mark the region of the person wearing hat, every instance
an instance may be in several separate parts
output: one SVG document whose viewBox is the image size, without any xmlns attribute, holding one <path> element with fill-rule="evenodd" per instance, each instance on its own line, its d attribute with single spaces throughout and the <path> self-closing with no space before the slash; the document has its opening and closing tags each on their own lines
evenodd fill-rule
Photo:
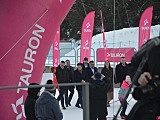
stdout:
<svg viewBox="0 0 160 120">
<path fill-rule="evenodd" d="M 106 107 L 107 97 L 106 93 L 108 92 L 111 86 L 111 84 L 107 84 L 103 81 L 104 75 L 100 74 L 102 73 L 96 72 L 93 77 L 92 79 L 93 79 L 92 81 L 94 82 L 90 83 L 90 96 L 89 94 L 90 102 L 90 120 L 98 120 L 96 119 L 102 120 L 106 120 L 106 116 L 108 115 L 108 112 Z"/>
<path fill-rule="evenodd" d="M 50 87 L 46 86 L 45 89 L 45 90 L 42 94 L 38 99 L 36 102 L 35 108 L 36 112 L 36 116 L 38 120 L 61 120 L 63 119 L 63 115 L 60 109 L 59 103 L 58 101 L 53 94 L 55 90 L 55 87 Z M 46 85 L 53 84 L 52 80 L 48 80 L 46 84 Z"/>
<path fill-rule="evenodd" d="M 37 99 L 38 99 L 41 87 L 37 88 L 28 88 L 28 95 L 25 102 L 24 106 L 26 118 L 26 120 L 37 120 L 35 114 L 35 104 Z M 29 87 L 30 86 L 38 85 L 40 84 L 34 83 L 30 83 Z"/>
<path fill-rule="evenodd" d="M 88 66 L 89 68 L 88 58 L 86 56 L 83 61 L 83 69 L 87 68 Z"/>
<path fill-rule="evenodd" d="M 54 87 L 45 87 L 45 91 L 49 91 L 51 94 L 55 95 L 56 91 L 56 88 Z M 52 80 L 48 80 L 46 84 L 48 85 L 52 85 L 53 83 L 53 81 Z"/>
</svg>

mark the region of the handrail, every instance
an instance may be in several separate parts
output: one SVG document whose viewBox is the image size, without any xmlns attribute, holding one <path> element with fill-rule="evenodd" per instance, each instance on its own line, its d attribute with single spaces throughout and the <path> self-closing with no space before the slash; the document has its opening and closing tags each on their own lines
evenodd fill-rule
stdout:
<svg viewBox="0 0 160 120">
<path fill-rule="evenodd" d="M 52 84 L 40 85 L 36 85 L 22 86 L 5 86 L 1 87 L 0 85 L 0 90 L 6 90 L 11 89 L 24 88 L 35 88 L 46 87 L 50 87 L 63 86 L 78 86 L 89 85 L 89 83 L 63 83 L 61 84 Z"/>
<path fill-rule="evenodd" d="M 85 82 L 87 83 L 68 83 L 56 84 L 52 84 L 48 85 L 50 84 L 44 85 L 36 85 L 22 86 L 0 86 L 0 90 L 7 90 L 21 88 L 35 88 L 48 87 L 63 86 L 82 86 L 83 96 L 83 120 L 90 120 L 89 113 L 89 83 Z"/>
</svg>

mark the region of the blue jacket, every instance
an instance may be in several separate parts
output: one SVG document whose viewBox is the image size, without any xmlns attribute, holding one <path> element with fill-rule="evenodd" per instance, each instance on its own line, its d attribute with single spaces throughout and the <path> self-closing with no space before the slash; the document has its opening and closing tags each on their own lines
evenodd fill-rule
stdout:
<svg viewBox="0 0 160 120">
<path fill-rule="evenodd" d="M 55 98 L 50 92 L 46 91 L 42 93 L 42 94 L 36 102 L 35 111 L 36 109 L 36 116 L 38 119 L 39 120 L 61 120 L 63 119 L 63 115 L 60 109 L 59 104 L 57 100 Z"/>
</svg>

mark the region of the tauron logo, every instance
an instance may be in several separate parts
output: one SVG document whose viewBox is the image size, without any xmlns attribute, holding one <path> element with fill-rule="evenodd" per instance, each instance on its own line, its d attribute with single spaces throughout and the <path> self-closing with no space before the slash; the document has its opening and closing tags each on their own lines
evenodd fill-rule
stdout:
<svg viewBox="0 0 160 120">
<path fill-rule="evenodd" d="M 145 19 L 144 22 L 144 26 L 145 26 L 149 23 L 147 19 Z"/>
<path fill-rule="evenodd" d="M 89 28 L 90 27 L 90 23 L 89 22 L 86 24 L 86 28 Z"/>
</svg>

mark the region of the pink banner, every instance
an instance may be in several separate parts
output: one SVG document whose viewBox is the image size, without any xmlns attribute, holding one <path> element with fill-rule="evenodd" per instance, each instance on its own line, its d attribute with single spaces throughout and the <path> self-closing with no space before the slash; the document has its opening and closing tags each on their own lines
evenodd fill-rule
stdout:
<svg viewBox="0 0 160 120">
<path fill-rule="evenodd" d="M 86 56 L 88 59 L 89 60 L 90 60 L 91 50 L 92 36 L 93 32 L 94 22 L 95 11 L 93 11 L 89 13 L 88 14 L 85 18 L 83 22 L 81 34 L 81 42 L 80 57 L 80 62 L 83 62 L 83 60 Z"/>
<path fill-rule="evenodd" d="M 40 83 L 45 63 L 46 58 L 51 45 L 53 44 L 53 40 L 57 30 L 60 25 L 70 9 L 75 0 L 1 0 L 0 9 L 0 40 L 0 72 L 1 70 L 0 77 L 0 86 L 25 86 L 30 84 L 28 83 L 35 82 Z M 5 91 L 0 90 L 0 97 L 1 95 L 0 104 L 1 102 L 0 111 L 1 111 L 0 116 L 0 120 L 25 120 L 24 109 L 24 102 L 26 98 L 27 92 L 27 88 L 18 88 L 20 89 L 8 90 L 3 90 Z"/>
<path fill-rule="evenodd" d="M 60 26 L 57 31 L 56 35 L 53 42 L 53 67 L 57 67 L 59 64 L 59 57 L 60 43 Z"/>
<path fill-rule="evenodd" d="M 107 48 L 105 35 L 104 29 L 104 25 L 102 12 L 100 9 L 101 20 L 102 26 L 102 30 L 103 40 L 103 44 L 105 50 Z"/>
<path fill-rule="evenodd" d="M 143 13 L 140 20 L 139 25 L 139 42 L 138 47 L 140 48 L 146 41 L 150 39 L 150 33 L 151 29 L 152 17 L 153 6 L 149 7 L 143 12 Z"/>
<path fill-rule="evenodd" d="M 107 45 L 106 46 L 106 41 L 104 29 L 104 25 L 102 12 L 100 9 L 101 22 L 102 24 L 102 30 L 103 42 L 103 46 L 105 51 L 106 51 Z M 107 57 L 106 54 L 104 56 L 106 61 Z"/>
<path fill-rule="evenodd" d="M 111 62 L 120 62 L 121 57 L 125 57 L 126 58 L 126 62 L 130 62 L 132 57 L 134 54 L 134 48 L 107 48 L 106 50 L 102 48 L 98 48 L 100 49 L 97 49 L 97 62 L 104 62 L 106 60 L 105 58 L 105 54 L 107 57 L 107 61 L 108 60 Z"/>
</svg>

